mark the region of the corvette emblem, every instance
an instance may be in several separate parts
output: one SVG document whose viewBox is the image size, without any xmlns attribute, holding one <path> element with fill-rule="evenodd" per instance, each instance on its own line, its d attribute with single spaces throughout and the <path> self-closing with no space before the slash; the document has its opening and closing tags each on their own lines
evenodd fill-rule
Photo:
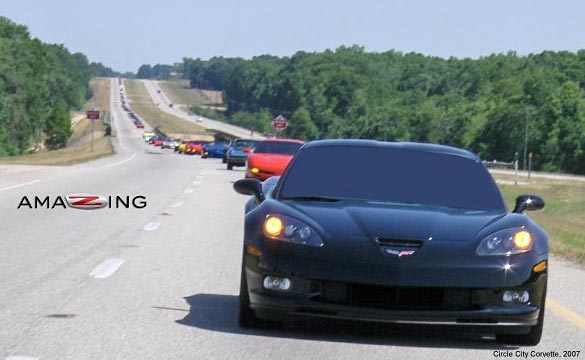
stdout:
<svg viewBox="0 0 585 360">
<path fill-rule="evenodd" d="M 413 255 L 415 252 L 415 250 L 395 250 L 387 248 L 385 250 L 386 253 L 398 256 L 398 257 L 407 256 Z"/>
</svg>

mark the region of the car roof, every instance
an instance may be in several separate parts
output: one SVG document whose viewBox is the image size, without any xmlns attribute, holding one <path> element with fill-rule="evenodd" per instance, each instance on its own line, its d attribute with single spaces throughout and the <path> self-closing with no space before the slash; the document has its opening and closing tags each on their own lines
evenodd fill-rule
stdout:
<svg viewBox="0 0 585 360">
<path fill-rule="evenodd" d="M 480 161 L 480 159 L 475 154 L 470 151 L 450 146 L 426 143 L 406 142 L 388 142 L 372 140 L 350 139 L 333 139 L 329 140 L 319 140 L 308 142 L 301 149 L 307 149 L 311 148 L 339 146 L 348 147 L 364 147 L 383 148 L 407 150 L 424 152 L 437 153 L 460 156 L 471 159 L 471 160 Z"/>
<path fill-rule="evenodd" d="M 281 138 L 277 139 L 266 139 L 261 141 L 262 143 L 269 142 L 283 142 L 292 143 L 305 144 L 305 142 L 301 140 L 295 139 L 284 139 Z"/>
</svg>

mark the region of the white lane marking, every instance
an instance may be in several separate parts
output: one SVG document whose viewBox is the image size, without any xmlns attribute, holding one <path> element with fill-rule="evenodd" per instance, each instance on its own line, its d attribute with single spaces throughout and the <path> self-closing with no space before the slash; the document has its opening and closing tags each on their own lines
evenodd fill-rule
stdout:
<svg viewBox="0 0 585 360">
<path fill-rule="evenodd" d="M 173 208 L 176 208 L 182 206 L 183 204 L 184 203 L 180 201 L 170 206 Z"/>
<path fill-rule="evenodd" d="M 106 260 L 96 267 L 89 275 L 90 276 L 96 278 L 107 278 L 115 273 L 120 267 L 124 262 L 124 260 L 119 258 L 112 258 Z"/>
<path fill-rule="evenodd" d="M 39 359 L 35 357 L 25 356 L 15 355 L 17 356 L 9 356 L 4 360 L 37 360 Z"/>
<path fill-rule="evenodd" d="M 190 194 L 194 192 L 194 189 L 192 188 L 188 188 L 183 191 L 187 194 Z"/>
<path fill-rule="evenodd" d="M 151 231 L 155 230 L 159 228 L 161 224 L 160 222 L 151 222 L 147 224 L 143 227 L 143 230 L 147 231 Z"/>
<path fill-rule="evenodd" d="M 192 182 L 192 185 L 197 185 L 201 184 L 201 181 L 198 181 L 196 180 Z"/>
<path fill-rule="evenodd" d="M 135 157 L 136 157 L 136 153 L 134 153 L 128 158 L 123 160 L 116 163 L 110 164 L 105 166 L 103 166 L 107 168 L 117 166 L 122 164 L 131 160 Z"/>
<path fill-rule="evenodd" d="M 201 175 L 197 175 L 199 176 L 196 176 L 197 181 L 198 180 L 201 180 L 205 177 Z"/>
<path fill-rule="evenodd" d="M 28 182 L 14 185 L 2 188 L 0 188 L 0 191 L 10 190 L 13 189 L 18 188 L 23 186 L 32 185 L 32 184 L 40 182 L 40 180 L 36 179 L 38 180 L 33 180 Z"/>
</svg>

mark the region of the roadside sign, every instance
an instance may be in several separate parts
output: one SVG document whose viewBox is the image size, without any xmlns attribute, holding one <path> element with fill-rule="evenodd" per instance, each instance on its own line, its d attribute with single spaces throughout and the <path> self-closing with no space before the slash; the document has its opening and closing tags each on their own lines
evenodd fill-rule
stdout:
<svg viewBox="0 0 585 360">
<path fill-rule="evenodd" d="M 91 120 L 99 120 L 100 118 L 100 111 L 96 110 L 88 110 L 86 114 L 87 118 Z"/>
<path fill-rule="evenodd" d="M 277 117 L 273 119 L 272 124 L 272 125 L 277 131 L 281 131 L 285 129 L 288 125 L 288 120 L 281 115 L 278 115 Z"/>
</svg>

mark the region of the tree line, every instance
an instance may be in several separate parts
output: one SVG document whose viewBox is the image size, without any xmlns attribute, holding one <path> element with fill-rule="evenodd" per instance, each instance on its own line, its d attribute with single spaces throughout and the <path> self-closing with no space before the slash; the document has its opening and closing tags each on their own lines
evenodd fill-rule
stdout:
<svg viewBox="0 0 585 360">
<path fill-rule="evenodd" d="M 27 27 L 17 24 L 6 18 L 0 16 L 0 156 L 24 154 L 34 143 L 44 142 L 49 149 L 63 148 L 71 135 L 69 109 L 79 109 L 91 95 L 89 80 L 94 73 L 101 70 L 108 71 L 102 64 L 90 64 L 86 56 L 80 53 L 71 53 L 62 45 L 44 43 L 37 39 L 31 38 Z"/>
<path fill-rule="evenodd" d="M 476 59 L 443 58 L 391 51 L 370 54 L 358 45 L 319 52 L 298 52 L 290 57 L 260 56 L 250 59 L 214 57 L 208 60 L 183 58 L 183 75 L 194 88 L 222 90 L 227 104 L 226 120 L 259 131 L 272 132 L 270 121 L 275 115 L 282 114 L 290 120 L 290 126 L 283 135 L 305 139 L 332 138 L 363 138 L 393 141 L 417 141 L 451 145 L 470 149 L 486 160 L 513 161 L 517 153 L 522 168 L 529 153 L 533 153 L 533 169 L 585 174 L 585 52 L 550 51 L 522 56 L 515 53 L 494 54 Z"/>
</svg>

